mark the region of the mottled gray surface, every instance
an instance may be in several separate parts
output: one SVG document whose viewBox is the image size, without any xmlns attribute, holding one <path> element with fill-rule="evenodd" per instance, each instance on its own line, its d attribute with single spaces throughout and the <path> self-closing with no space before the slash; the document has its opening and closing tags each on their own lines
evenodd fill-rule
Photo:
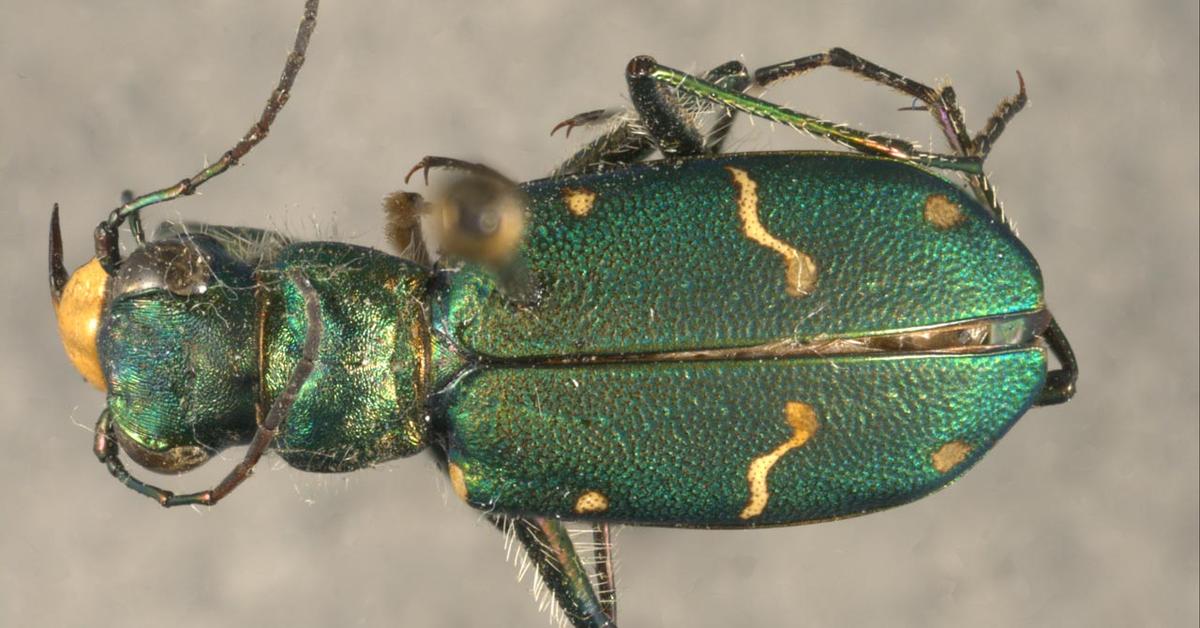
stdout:
<svg viewBox="0 0 1200 628">
<path fill-rule="evenodd" d="M 524 2 L 507 3 L 327 2 L 296 94 L 270 137 L 239 169 L 155 215 L 261 226 L 381 246 L 379 201 L 426 152 L 483 160 L 520 179 L 544 174 L 576 142 L 546 135 L 554 122 L 579 111 L 623 102 L 625 61 L 642 52 L 684 69 L 701 69 L 735 57 L 757 66 L 841 45 L 926 81 L 952 77 L 974 126 L 1015 86 L 1014 68 L 1024 71 L 1033 101 L 1001 141 L 989 165 L 1025 240 L 1043 263 L 1050 303 L 1076 345 L 1083 370 L 1079 398 L 1064 407 L 1032 411 L 980 466 L 953 487 L 918 504 L 842 523 L 754 532 L 709 532 L 627 528 L 619 535 L 623 626 L 1196 626 L 1198 601 L 1197 514 L 1197 6 L 1194 1 L 1141 3 L 906 3 L 778 2 L 758 8 L 747 2 Z M 51 202 L 62 202 L 70 264 L 88 256 L 91 228 L 127 186 L 141 190 L 175 181 L 221 153 L 250 123 L 278 72 L 298 19 L 300 2 L 0 2 L 0 255 L 5 268 L 0 376 L 0 626 L 546 626 L 504 557 L 499 536 L 456 500 L 425 456 L 345 477 L 304 475 L 273 463 L 217 509 L 164 511 L 115 484 L 91 458 L 89 429 L 103 401 L 70 370 L 55 337 L 44 281 L 45 231 Z M 812 112 L 928 142 L 933 134 L 925 116 L 894 111 L 905 99 L 830 71 L 775 90 L 770 96 Z M 788 131 L 742 124 L 735 149 L 819 146 Z M 227 458 L 184 486 L 197 488 L 233 463 Z"/>
</svg>

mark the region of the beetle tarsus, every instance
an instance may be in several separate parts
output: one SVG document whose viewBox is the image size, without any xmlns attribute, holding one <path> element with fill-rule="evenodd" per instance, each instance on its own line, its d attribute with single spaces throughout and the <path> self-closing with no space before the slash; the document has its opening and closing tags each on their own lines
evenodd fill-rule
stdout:
<svg viewBox="0 0 1200 628">
<path fill-rule="evenodd" d="M 412 176 L 418 171 L 422 171 L 425 185 L 429 185 L 429 170 L 434 169 L 449 169 L 458 170 L 514 186 L 516 185 L 512 180 L 490 167 L 483 164 L 465 161 L 453 158 L 437 156 L 425 156 L 408 172 L 404 179 L 405 184 L 408 184 Z"/>
<path fill-rule="evenodd" d="M 611 119 L 620 114 L 620 109 L 597 109 L 578 114 L 560 122 L 553 127 L 549 135 L 553 136 L 559 129 L 566 128 L 565 137 L 569 138 L 572 131 L 575 127 L 594 125 Z"/>
</svg>

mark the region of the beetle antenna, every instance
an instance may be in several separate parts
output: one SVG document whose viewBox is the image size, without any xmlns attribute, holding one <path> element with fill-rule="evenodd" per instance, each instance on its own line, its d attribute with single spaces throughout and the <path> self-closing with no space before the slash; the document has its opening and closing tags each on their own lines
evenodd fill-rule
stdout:
<svg viewBox="0 0 1200 628">
<path fill-rule="evenodd" d="M 131 221 L 135 238 L 140 245 L 144 240 L 138 216 L 141 209 L 158 203 L 171 201 L 194 193 L 199 186 L 221 174 L 233 166 L 268 135 L 271 125 L 288 100 L 295 80 L 305 60 L 305 54 L 316 24 L 319 0 L 306 0 L 303 17 L 292 48 L 279 79 L 259 117 L 242 138 L 217 161 L 178 183 L 131 199 L 112 211 L 107 219 L 100 223 L 95 232 L 96 256 L 105 270 L 111 275 L 119 263 L 118 229 L 127 220 Z"/>
</svg>

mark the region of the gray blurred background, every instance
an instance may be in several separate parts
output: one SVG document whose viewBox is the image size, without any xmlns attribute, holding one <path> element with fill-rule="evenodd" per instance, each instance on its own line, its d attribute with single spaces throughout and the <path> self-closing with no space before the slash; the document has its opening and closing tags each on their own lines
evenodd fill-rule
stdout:
<svg viewBox="0 0 1200 628">
<path fill-rule="evenodd" d="M 1197 2 L 938 2 L 390 2 L 326 2 L 298 88 L 269 138 L 234 171 L 203 188 L 203 195 L 151 211 L 149 216 L 270 227 L 304 238 L 321 237 L 383 247 L 379 201 L 421 156 L 431 153 L 485 161 L 517 179 L 540 177 L 578 143 L 547 135 L 554 123 L 579 111 L 625 103 L 623 69 L 631 55 L 647 53 L 682 69 L 701 70 L 736 57 L 754 67 L 841 45 L 927 83 L 952 78 L 974 128 L 1016 87 L 1016 68 L 1027 78 L 1032 105 L 1014 121 L 988 162 L 1007 207 L 1044 269 L 1049 303 L 1075 344 L 1082 368 L 1079 397 L 1067 406 L 1032 411 L 966 478 L 928 500 L 868 517 L 800 528 L 725 532 L 624 528 L 619 535 L 621 626 L 1195 626 L 1198 620 L 1197 223 Z M 301 1 L 241 2 L 0 2 L 0 257 L 3 267 L 0 445 L 0 626 L 547 626 L 505 557 L 499 535 L 456 499 L 424 455 L 346 476 L 302 475 L 269 458 L 252 480 L 216 509 L 164 511 L 116 484 L 92 458 L 90 428 L 104 401 L 68 366 L 56 336 L 44 278 L 46 227 L 52 202 L 61 202 L 70 266 L 90 256 L 90 231 L 126 187 L 142 191 L 176 181 L 222 153 L 252 122 L 277 76 L 299 19 Z M 830 69 L 771 91 L 770 97 L 813 113 L 929 143 L 936 138 L 926 115 L 895 111 L 908 100 Z M 741 123 L 732 149 L 824 148 L 786 130 Z M 170 485 L 196 489 L 224 473 L 237 454 Z"/>
</svg>

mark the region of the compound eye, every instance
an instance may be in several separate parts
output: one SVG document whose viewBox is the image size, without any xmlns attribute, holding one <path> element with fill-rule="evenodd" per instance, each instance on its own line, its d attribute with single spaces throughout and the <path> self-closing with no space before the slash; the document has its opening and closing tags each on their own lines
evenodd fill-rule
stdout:
<svg viewBox="0 0 1200 628">
<path fill-rule="evenodd" d="M 204 294 L 209 289 L 212 276 L 209 260 L 204 252 L 189 238 L 184 239 L 153 242 L 136 251 L 122 264 L 113 288 L 113 296 L 162 289 L 179 296 L 190 296 Z"/>
</svg>

